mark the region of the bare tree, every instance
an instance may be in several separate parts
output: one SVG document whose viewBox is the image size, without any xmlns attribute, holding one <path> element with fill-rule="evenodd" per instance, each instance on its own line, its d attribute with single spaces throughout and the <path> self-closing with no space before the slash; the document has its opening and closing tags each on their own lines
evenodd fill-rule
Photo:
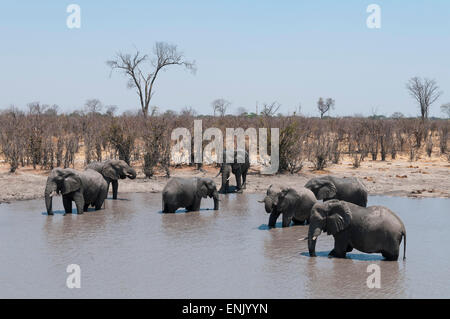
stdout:
<svg viewBox="0 0 450 319">
<path fill-rule="evenodd" d="M 196 70 L 195 61 L 191 62 L 184 59 L 183 53 L 178 51 L 176 45 L 172 45 L 164 42 L 156 42 L 154 49 L 155 58 L 151 60 L 152 70 L 146 73 L 143 69 L 144 63 L 149 60 L 149 56 L 145 54 L 141 54 L 138 49 L 134 55 L 128 54 L 118 53 L 114 60 L 107 61 L 107 65 L 111 67 L 111 71 L 117 69 L 123 72 L 128 77 L 129 77 L 128 88 L 134 88 L 139 97 L 142 111 L 145 118 L 146 116 L 147 118 L 150 101 L 154 92 L 153 90 L 155 81 L 160 71 L 166 67 L 172 65 L 180 65 L 193 72 Z"/>
<path fill-rule="evenodd" d="M 441 105 L 441 112 L 447 115 L 447 118 L 450 118 L 450 103 L 446 103 L 446 104 Z"/>
<path fill-rule="evenodd" d="M 88 99 L 85 103 L 85 109 L 87 113 L 95 114 L 96 113 L 100 113 L 103 107 L 103 106 L 100 100 L 96 99 Z"/>
<path fill-rule="evenodd" d="M 282 105 L 277 102 L 276 101 L 269 104 L 267 103 L 263 103 L 263 107 L 261 113 L 261 115 L 267 116 L 271 116 L 270 117 L 275 115 L 281 106 Z"/>
<path fill-rule="evenodd" d="M 413 77 L 407 82 L 406 87 L 410 94 L 418 103 L 420 107 L 421 115 L 423 121 L 428 118 L 429 111 L 429 107 L 439 98 L 442 92 L 438 91 L 439 89 L 435 80 L 426 78 L 422 79 L 418 77 Z"/>
<path fill-rule="evenodd" d="M 215 100 L 211 103 L 214 112 L 214 116 L 216 116 L 216 112 L 219 113 L 222 118 L 225 114 L 227 109 L 231 104 L 232 103 L 226 100 L 227 99 L 220 98 Z"/>
<path fill-rule="evenodd" d="M 192 107 L 191 106 L 187 106 L 183 108 L 180 113 L 180 116 L 185 117 L 192 117 L 197 115 L 197 111 Z"/>
<path fill-rule="evenodd" d="M 106 113 L 107 115 L 112 117 L 117 111 L 118 107 L 115 105 L 110 105 L 106 106 Z"/>
<path fill-rule="evenodd" d="M 321 118 L 323 118 L 324 114 L 328 112 L 332 108 L 334 108 L 335 102 L 332 98 L 328 98 L 324 101 L 322 97 L 320 97 L 317 103 L 317 107 L 320 113 Z"/>
</svg>

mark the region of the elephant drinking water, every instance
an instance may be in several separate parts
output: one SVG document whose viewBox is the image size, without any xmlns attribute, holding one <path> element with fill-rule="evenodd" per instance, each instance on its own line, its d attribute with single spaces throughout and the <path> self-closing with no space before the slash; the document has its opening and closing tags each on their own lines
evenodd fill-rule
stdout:
<svg viewBox="0 0 450 319">
<path fill-rule="evenodd" d="M 268 214 L 270 214 L 268 226 L 271 227 L 275 227 L 276 220 L 282 213 L 282 227 L 288 227 L 293 220 L 294 224 L 303 224 L 308 223 L 312 207 L 317 201 L 313 193 L 309 189 L 303 188 L 298 192 L 291 188 L 284 188 L 279 191 L 272 189 L 272 185 L 270 185 L 266 193 L 266 197 L 260 202 L 265 204 L 265 209 Z"/>
</svg>

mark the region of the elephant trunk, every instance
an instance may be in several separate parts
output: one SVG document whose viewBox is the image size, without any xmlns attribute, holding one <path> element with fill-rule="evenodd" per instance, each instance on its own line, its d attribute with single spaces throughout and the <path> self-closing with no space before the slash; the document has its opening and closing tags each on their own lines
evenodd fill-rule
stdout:
<svg viewBox="0 0 450 319">
<path fill-rule="evenodd" d="M 308 247 L 309 253 L 311 257 L 316 257 L 315 249 L 316 245 L 317 238 L 321 233 L 321 229 L 318 227 L 312 227 L 312 225 L 310 225 L 308 236 Z"/>
<path fill-rule="evenodd" d="M 53 215 L 52 206 L 52 197 L 56 194 L 57 190 L 57 186 L 55 182 L 51 181 L 47 181 L 46 187 L 45 190 L 45 202 L 48 215 Z"/>
<path fill-rule="evenodd" d="M 130 179 L 135 179 L 137 175 L 135 170 L 134 169 L 130 167 L 127 173 L 127 177 Z"/>
</svg>

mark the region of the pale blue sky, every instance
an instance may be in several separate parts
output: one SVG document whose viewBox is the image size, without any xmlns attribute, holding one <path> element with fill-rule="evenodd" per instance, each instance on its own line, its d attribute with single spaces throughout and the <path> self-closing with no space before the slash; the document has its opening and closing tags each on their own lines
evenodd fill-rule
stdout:
<svg viewBox="0 0 450 319">
<path fill-rule="evenodd" d="M 160 75 L 151 105 L 158 105 L 162 110 L 171 109 L 178 111 L 185 106 L 192 106 L 200 113 L 212 113 L 210 103 L 221 96 L 232 102 L 231 112 L 241 106 L 254 111 L 256 101 L 265 102 L 277 101 L 282 104 L 280 112 L 292 112 L 300 102 L 304 114 L 317 116 L 316 103 L 319 97 L 333 97 L 336 101 L 336 108 L 331 115 L 371 114 L 374 109 L 379 114 L 389 115 L 396 111 L 409 115 L 418 115 L 418 109 L 406 91 L 405 84 L 410 77 L 417 75 L 436 79 L 444 94 L 431 109 L 431 116 L 443 116 L 438 106 L 450 101 L 450 0 L 422 1 L 362 1 L 358 0 L 348 1 L 241 1 L 234 0 L 220 1 L 209 0 L 201 1 L 117 1 L 73 0 L 69 1 L 1 1 L 0 6 L 0 109 L 12 104 L 21 107 L 32 101 L 59 105 L 62 111 L 71 111 L 83 105 L 86 99 L 98 98 L 105 104 L 117 104 L 120 111 L 138 109 L 139 105 L 135 92 L 126 88 L 126 79 L 117 72 L 110 77 L 105 61 L 112 58 L 117 51 L 131 52 L 135 46 L 144 52 L 151 52 L 155 41 L 164 41 L 178 45 L 188 58 L 196 60 L 198 69 L 196 76 L 176 67 Z M 66 8 L 71 2 L 81 5 L 81 29 L 68 29 L 66 25 Z M 381 29 L 368 29 L 366 25 L 366 8 L 371 2 L 381 6 Z"/>
</svg>

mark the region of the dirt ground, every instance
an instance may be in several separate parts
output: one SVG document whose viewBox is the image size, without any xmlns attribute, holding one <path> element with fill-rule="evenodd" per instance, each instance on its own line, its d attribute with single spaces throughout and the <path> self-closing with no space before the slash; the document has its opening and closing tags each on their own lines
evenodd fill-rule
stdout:
<svg viewBox="0 0 450 319">
<path fill-rule="evenodd" d="M 260 175 L 256 169 L 251 169 L 248 176 L 246 192 L 264 194 L 269 185 L 299 189 L 311 178 L 315 176 L 329 174 L 341 177 L 359 177 L 367 187 L 370 195 L 406 196 L 413 197 L 439 197 L 450 198 L 450 181 L 449 177 L 450 165 L 447 160 L 442 157 L 435 157 L 430 159 L 426 157 L 414 162 L 400 158 L 393 161 L 377 161 L 365 160 L 358 169 L 353 168 L 350 160 L 343 160 L 340 164 L 328 166 L 325 171 L 314 171 L 311 165 L 306 164 L 304 168 L 297 174 Z M 46 179 L 50 171 L 36 170 L 29 168 L 20 168 L 14 174 L 9 173 L 7 165 L 0 163 L 0 203 L 21 200 L 43 198 Z M 136 167 L 139 174 L 136 180 L 120 180 L 119 193 L 145 192 L 152 193 L 161 192 L 168 179 L 161 175 L 146 180 L 140 168 Z M 210 166 L 204 168 L 203 172 L 197 170 L 193 167 L 171 168 L 171 176 L 187 177 L 196 176 L 202 176 L 215 177 L 219 168 Z M 221 183 L 220 176 L 215 180 L 219 188 Z M 235 180 L 233 176 L 230 185 L 235 185 Z M 81 165 L 76 169 L 82 169 Z"/>
</svg>

